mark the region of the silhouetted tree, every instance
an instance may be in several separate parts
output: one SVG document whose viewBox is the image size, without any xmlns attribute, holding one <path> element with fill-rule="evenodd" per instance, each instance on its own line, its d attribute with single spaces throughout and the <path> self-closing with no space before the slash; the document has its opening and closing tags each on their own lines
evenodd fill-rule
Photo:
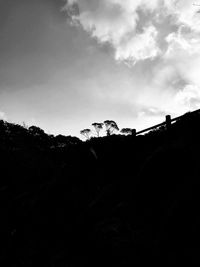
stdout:
<svg viewBox="0 0 200 267">
<path fill-rule="evenodd" d="M 92 125 L 95 129 L 98 137 L 99 137 L 99 133 L 102 128 L 103 130 L 103 123 L 93 123 Z"/>
<path fill-rule="evenodd" d="M 78 137 L 74 136 L 66 136 L 66 139 L 68 143 L 73 145 L 81 143 L 81 141 Z"/>
<path fill-rule="evenodd" d="M 66 136 L 59 134 L 61 135 L 58 135 L 55 137 L 56 143 L 58 146 L 65 146 L 67 144 L 67 140 Z"/>
<path fill-rule="evenodd" d="M 106 129 L 107 136 L 109 136 L 115 131 L 119 131 L 119 129 L 116 122 L 112 120 L 108 120 L 104 121 L 104 122 Z"/>
<path fill-rule="evenodd" d="M 62 147 L 63 146 L 77 144 L 81 142 L 79 138 L 70 136 L 66 136 L 59 134 L 61 135 L 57 135 L 55 138 L 55 140 L 57 145 Z"/>
<path fill-rule="evenodd" d="M 36 126 L 30 126 L 28 129 L 30 133 L 36 136 L 44 135 L 45 134 L 44 130 L 43 130 L 40 128 Z"/>
<path fill-rule="evenodd" d="M 120 132 L 123 134 L 130 135 L 132 134 L 132 129 L 130 128 L 122 128 Z"/>
<path fill-rule="evenodd" d="M 85 139 L 89 139 L 90 137 L 91 130 L 89 129 L 84 129 L 80 131 L 80 135 L 81 134 L 85 137 L 87 138 Z"/>
</svg>

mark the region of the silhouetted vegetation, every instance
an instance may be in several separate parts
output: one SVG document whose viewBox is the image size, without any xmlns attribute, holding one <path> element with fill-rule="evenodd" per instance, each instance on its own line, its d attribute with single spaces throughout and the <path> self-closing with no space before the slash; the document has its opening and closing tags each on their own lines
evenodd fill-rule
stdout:
<svg viewBox="0 0 200 267">
<path fill-rule="evenodd" d="M 109 136 L 115 132 L 115 131 L 119 131 L 119 130 L 118 126 L 116 122 L 112 120 L 108 120 L 104 121 L 104 126 L 105 124 L 107 136 Z"/>
<path fill-rule="evenodd" d="M 89 129 L 84 129 L 80 131 L 80 134 L 84 136 L 87 140 L 89 140 L 91 132 L 91 130 Z"/>
<path fill-rule="evenodd" d="M 77 137 L 48 135 L 41 129 L 35 126 L 29 128 L 18 125 L 0 121 L 0 155 L 1 169 L 0 192 L 1 203 L 0 240 L 1 244 L 0 257 L 0 266 L 57 266 L 133 266 L 137 264 L 200 264 L 199 254 L 200 220 L 199 212 L 200 200 L 200 167 L 199 162 L 200 140 L 200 113 L 189 113 L 170 125 L 168 129 L 164 125 L 144 135 L 111 135 L 95 138 L 82 142 Z"/>
<path fill-rule="evenodd" d="M 123 134 L 129 135 L 132 134 L 132 129 L 130 128 L 122 128 L 120 132 Z"/>
<path fill-rule="evenodd" d="M 99 137 L 100 130 L 104 129 L 103 128 L 103 123 L 93 123 L 92 126 L 94 127 L 97 134 L 97 137 Z"/>
<path fill-rule="evenodd" d="M 120 130 L 119 129 L 118 126 L 116 122 L 112 120 L 107 120 L 102 123 L 92 123 L 93 128 L 94 127 L 97 137 L 101 136 L 99 134 L 101 130 L 105 127 L 105 131 L 107 136 L 109 136 L 115 132 Z M 80 131 L 81 136 L 82 135 L 88 140 L 93 137 L 91 129 L 88 129 L 88 128 Z"/>
</svg>

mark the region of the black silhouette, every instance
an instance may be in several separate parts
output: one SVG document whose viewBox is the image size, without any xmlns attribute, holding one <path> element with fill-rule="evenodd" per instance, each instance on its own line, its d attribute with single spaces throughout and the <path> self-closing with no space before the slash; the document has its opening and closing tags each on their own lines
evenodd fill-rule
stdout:
<svg viewBox="0 0 200 267">
<path fill-rule="evenodd" d="M 124 134 L 128 135 L 132 134 L 132 129 L 130 128 L 122 128 L 120 132 Z"/>
<path fill-rule="evenodd" d="M 0 209 L 1 213 L 0 228 L 0 266 L 99 266 L 133 266 L 137 264 L 200 264 L 199 252 L 200 222 L 199 210 L 200 202 L 200 168 L 199 162 L 200 140 L 200 111 L 195 111 L 174 119 L 167 117 L 165 122 L 134 134 L 122 135 L 113 134 L 111 129 L 110 135 L 97 138 L 91 138 L 84 143 L 76 137 L 47 135 L 42 129 L 34 126 L 27 128 L 0 120 L 0 157 L 1 169 L 0 192 Z"/>
<path fill-rule="evenodd" d="M 115 131 L 119 131 L 119 129 L 116 122 L 112 120 L 108 120 L 104 121 L 104 126 L 105 124 L 107 136 L 109 136 Z"/>
<path fill-rule="evenodd" d="M 84 129 L 80 131 L 80 135 L 81 134 L 85 137 L 87 137 L 85 138 L 89 140 L 91 132 L 91 130 L 89 129 Z"/>
<path fill-rule="evenodd" d="M 97 137 L 99 137 L 100 130 L 103 129 L 103 123 L 93 123 L 92 126 L 94 127 L 97 134 Z"/>
</svg>

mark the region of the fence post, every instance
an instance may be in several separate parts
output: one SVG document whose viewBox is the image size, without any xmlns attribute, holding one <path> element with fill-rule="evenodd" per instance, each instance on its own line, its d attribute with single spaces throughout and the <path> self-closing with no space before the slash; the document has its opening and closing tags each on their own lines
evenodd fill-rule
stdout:
<svg viewBox="0 0 200 267">
<path fill-rule="evenodd" d="M 170 115 L 166 115 L 166 129 L 169 130 L 171 126 L 171 116 Z"/>
<path fill-rule="evenodd" d="M 136 136 L 136 129 L 132 129 L 131 132 L 132 130 L 132 136 Z"/>
</svg>

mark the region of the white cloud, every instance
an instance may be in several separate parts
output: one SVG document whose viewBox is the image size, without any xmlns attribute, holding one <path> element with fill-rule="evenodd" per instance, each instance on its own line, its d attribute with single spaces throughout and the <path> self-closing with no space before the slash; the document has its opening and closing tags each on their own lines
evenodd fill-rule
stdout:
<svg viewBox="0 0 200 267">
<path fill-rule="evenodd" d="M 193 3 L 191 0 L 183 0 L 185 1 L 178 0 L 175 6 L 175 14 L 177 15 L 177 19 L 180 24 L 185 25 L 194 30 L 198 32 L 200 32 L 200 15 L 198 11 L 199 11 L 200 7 L 197 6 L 200 5 L 200 1 L 194 1 Z M 196 6 L 195 7 L 194 3 L 195 2 Z"/>
<path fill-rule="evenodd" d="M 109 42 L 115 51 L 115 56 L 116 60 L 127 60 L 135 62 L 146 59 L 157 57 L 159 50 L 156 44 L 157 32 L 154 26 L 149 21 L 148 25 L 144 25 L 142 32 L 138 33 L 136 30 L 138 20 L 140 19 L 137 11 L 140 7 L 146 12 L 153 12 L 157 7 L 160 0 L 153 0 L 149 1 L 145 0 L 128 0 L 124 1 L 118 0 L 75 0 L 68 2 L 65 8 L 69 10 L 77 2 L 79 9 L 79 14 L 72 15 L 72 18 L 76 25 L 78 21 L 82 25 L 83 29 L 90 33 L 92 37 L 96 38 L 101 43 Z"/>
<path fill-rule="evenodd" d="M 114 48 L 116 60 L 123 60 L 135 63 L 141 60 L 157 58 L 156 57 L 165 53 L 165 51 L 161 51 L 158 35 L 162 28 L 156 29 L 155 24 L 159 24 L 161 21 L 170 16 L 173 23 L 181 27 L 186 26 L 192 31 L 199 32 L 200 30 L 200 13 L 198 13 L 199 7 L 193 5 L 190 0 L 123 0 L 68 0 L 64 10 L 73 9 L 74 5 L 77 5 L 79 11 L 71 15 L 75 24 L 79 23 L 85 31 L 89 32 L 93 38 L 95 38 L 101 43 L 110 43 L 113 48 Z M 184 37 L 177 36 L 177 33 L 169 33 L 169 36 L 165 40 L 170 43 L 174 38 L 181 46 L 191 46 L 195 45 L 195 37 L 193 38 L 194 43 L 187 44 L 189 43 L 183 39 Z M 144 25 L 142 25 L 142 31 L 137 32 L 137 25 L 143 23 L 141 15 L 141 11 L 146 18 L 148 18 Z M 200 3 L 200 0 L 195 3 Z"/>
<path fill-rule="evenodd" d="M 181 89 L 177 94 L 175 98 L 175 101 L 178 103 L 176 104 L 180 104 L 183 106 L 188 110 L 194 110 L 198 108 L 199 108 L 200 102 L 200 87 L 193 85 L 188 85 L 184 87 L 182 91 Z"/>
<path fill-rule="evenodd" d="M 149 71 L 148 78 L 140 99 L 141 105 L 163 110 L 167 112 L 171 111 L 175 113 L 189 109 L 198 108 L 200 87 L 200 77 L 199 73 L 200 67 L 200 6 L 200 0 L 193 1 L 198 5 L 196 7 L 191 0 L 87 0 L 69 0 L 64 9 L 69 10 L 74 5 L 78 5 L 79 13 L 75 12 L 72 16 L 72 20 L 77 24 L 81 25 L 85 31 L 89 32 L 91 36 L 101 43 L 108 43 L 113 47 L 115 59 L 118 61 L 128 63 L 130 67 L 140 62 L 146 64 L 145 60 L 150 59 L 149 61 L 154 60 L 154 63 L 143 65 L 143 70 L 149 65 Z M 146 78 L 141 66 L 141 80 Z"/>
<path fill-rule="evenodd" d="M 150 26 L 146 28 L 145 27 L 143 33 L 137 34 L 128 41 L 130 42 L 122 42 L 116 49 L 115 57 L 116 59 L 121 61 L 125 60 L 130 62 L 133 64 L 141 60 L 150 59 L 148 58 L 152 59 L 159 55 L 160 51 L 156 43 L 157 31 L 155 27 L 154 26 Z"/>
<path fill-rule="evenodd" d="M 144 108 L 140 111 L 138 113 L 138 117 L 141 117 L 139 118 L 148 116 L 151 117 L 163 117 L 165 116 L 165 112 L 164 111 L 154 107 L 147 107 L 149 108 Z"/>
</svg>

